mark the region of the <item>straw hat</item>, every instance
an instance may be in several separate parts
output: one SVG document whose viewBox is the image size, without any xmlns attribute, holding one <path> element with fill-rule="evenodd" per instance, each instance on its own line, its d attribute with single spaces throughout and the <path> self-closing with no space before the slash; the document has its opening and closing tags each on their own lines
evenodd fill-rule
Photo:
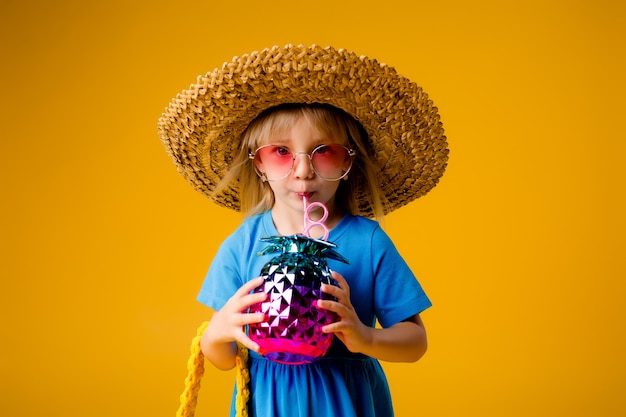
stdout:
<svg viewBox="0 0 626 417">
<path fill-rule="evenodd" d="M 345 50 L 318 46 L 288 45 L 284 47 L 274 47 L 235 58 L 203 76 L 199 76 L 196 83 L 180 93 L 171 101 L 158 123 L 159 135 L 178 170 L 194 188 L 224 207 L 239 210 L 238 183 L 233 183 L 220 193 L 214 193 L 215 186 L 226 173 L 234 155 L 239 151 L 241 134 L 252 120 L 264 110 L 285 103 L 324 103 L 343 109 L 361 123 L 369 137 L 370 145 L 374 151 L 373 160 L 378 167 L 379 185 L 385 197 L 385 214 L 425 194 L 435 186 L 445 170 L 448 156 L 447 142 L 437 109 L 422 88 L 399 74 L 393 68 L 369 58 Z M 372 216 L 368 208 L 359 214 Z M 363 190 L 359 195 L 360 200 L 365 198 Z"/>
</svg>

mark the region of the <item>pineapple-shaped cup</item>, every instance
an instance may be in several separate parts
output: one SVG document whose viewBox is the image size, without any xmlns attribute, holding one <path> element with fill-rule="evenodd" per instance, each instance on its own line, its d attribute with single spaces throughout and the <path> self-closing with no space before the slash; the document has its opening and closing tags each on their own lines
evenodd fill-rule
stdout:
<svg viewBox="0 0 626 417">
<path fill-rule="evenodd" d="M 261 353 L 269 359 L 280 363 L 293 364 L 309 363 L 323 356 L 331 345 L 333 333 L 325 334 L 320 328 L 335 321 L 337 316 L 330 311 L 318 308 L 316 302 L 320 299 L 333 299 L 328 295 L 321 292 L 321 284 L 337 285 L 327 264 L 328 258 L 348 263 L 346 259 L 332 249 L 336 247 L 333 243 L 300 235 L 265 237 L 263 240 L 271 244 L 257 255 L 264 255 L 274 253 L 279 253 L 262 267 L 261 274 L 266 281 L 253 292 L 265 292 L 269 294 L 268 299 L 264 302 L 251 307 L 251 312 L 263 312 L 269 320 L 261 323 L 248 325 L 249 337 L 259 344 Z"/>
</svg>

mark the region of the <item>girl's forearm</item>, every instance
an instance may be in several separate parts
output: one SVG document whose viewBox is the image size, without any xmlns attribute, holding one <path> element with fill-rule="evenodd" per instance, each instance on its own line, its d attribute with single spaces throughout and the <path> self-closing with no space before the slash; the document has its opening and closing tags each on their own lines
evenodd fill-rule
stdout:
<svg viewBox="0 0 626 417">
<path fill-rule="evenodd" d="M 208 327 L 204 332 L 201 339 L 201 350 L 206 359 L 207 359 L 217 368 L 221 370 L 227 370 L 232 369 L 235 365 L 235 359 L 237 352 L 237 346 L 235 342 L 221 342 L 214 339 L 211 330 L 210 322 Z"/>
<path fill-rule="evenodd" d="M 380 360 L 392 362 L 414 362 L 420 359 L 425 353 L 427 349 L 427 339 L 425 329 L 421 322 L 408 321 L 404 321 L 385 329 L 375 328 L 370 328 L 370 332 L 369 342 L 360 353 L 362 353 Z"/>
</svg>

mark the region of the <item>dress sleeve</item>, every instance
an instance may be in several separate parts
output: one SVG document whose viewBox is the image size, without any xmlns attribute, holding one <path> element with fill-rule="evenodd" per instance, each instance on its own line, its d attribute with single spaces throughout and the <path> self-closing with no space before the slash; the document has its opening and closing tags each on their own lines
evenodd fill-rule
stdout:
<svg viewBox="0 0 626 417">
<path fill-rule="evenodd" d="M 241 261 L 241 245 L 236 236 L 232 235 L 223 242 L 213 260 L 209 269 L 197 298 L 197 300 L 213 309 L 217 310 L 221 309 L 231 296 L 243 285 L 242 274 L 240 270 Z"/>
<path fill-rule="evenodd" d="M 372 267 L 375 279 L 374 288 L 374 307 L 377 318 L 383 327 L 389 327 L 408 318 L 420 313 L 432 305 L 417 279 L 388 236 L 381 228 L 377 227 L 374 231 L 372 238 Z"/>
</svg>

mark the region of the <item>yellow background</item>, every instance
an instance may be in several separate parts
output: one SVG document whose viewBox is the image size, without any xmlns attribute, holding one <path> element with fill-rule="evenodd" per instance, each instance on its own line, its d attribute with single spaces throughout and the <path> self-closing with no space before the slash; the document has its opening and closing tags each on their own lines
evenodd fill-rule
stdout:
<svg viewBox="0 0 626 417">
<path fill-rule="evenodd" d="M 1 135 L 0 362 L 0 416 L 174 416 L 183 387 L 189 343 L 208 311 L 194 299 L 217 245 L 240 223 L 239 215 L 213 205 L 179 177 L 158 140 L 155 122 L 171 98 L 201 75 L 236 55 L 276 44 L 314 43 L 350 49 L 387 63 L 423 86 L 440 109 L 451 149 L 449 167 L 439 186 L 424 198 L 388 216 L 387 229 L 436 305 L 423 316 L 429 330 L 430 350 L 418 364 L 386 365 L 398 416 L 625 416 L 624 297 L 626 288 L 624 200 L 625 157 L 624 94 L 626 16 L 624 2 L 607 0 L 477 1 L 249 1 L 46 1 L 4 1 L 0 6 Z M 226 415 L 234 373 L 211 370 L 206 374 L 197 415 Z"/>
</svg>

